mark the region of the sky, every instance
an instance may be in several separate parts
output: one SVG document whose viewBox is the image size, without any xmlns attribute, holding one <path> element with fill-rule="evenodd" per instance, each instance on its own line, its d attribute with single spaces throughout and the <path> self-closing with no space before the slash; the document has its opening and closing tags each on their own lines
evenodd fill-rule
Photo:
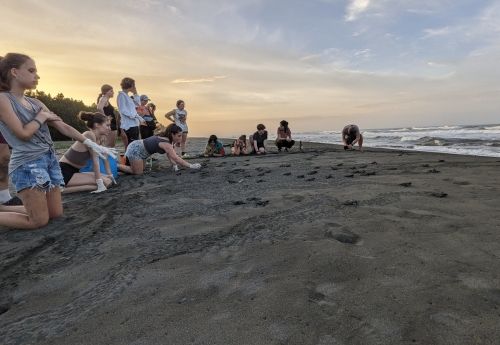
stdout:
<svg viewBox="0 0 500 345">
<path fill-rule="evenodd" d="M 185 100 L 191 136 L 250 134 L 260 122 L 274 132 L 282 119 L 287 119 L 293 132 L 340 130 L 345 124 L 356 123 L 362 128 L 383 128 L 411 126 L 500 123 L 500 67 L 500 1 L 472 0 L 133 0 L 42 0 L 0 0 L 2 14 L 1 55 L 10 52 L 26 53 L 35 60 L 41 78 L 37 89 L 55 94 L 61 92 L 68 97 L 82 100 L 88 104 L 95 102 L 102 84 L 112 84 L 118 93 L 122 77 L 134 77 L 139 94 L 147 94 L 158 107 L 157 117 L 164 123 L 163 114 L 174 108 L 177 99 Z"/>
</svg>

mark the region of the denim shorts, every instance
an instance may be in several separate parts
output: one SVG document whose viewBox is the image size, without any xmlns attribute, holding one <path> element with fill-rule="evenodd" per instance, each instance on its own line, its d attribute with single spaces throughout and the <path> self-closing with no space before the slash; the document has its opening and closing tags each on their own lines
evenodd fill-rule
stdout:
<svg viewBox="0 0 500 345">
<path fill-rule="evenodd" d="M 125 156 L 130 160 L 128 161 L 138 160 L 142 160 L 146 159 L 151 155 L 146 149 L 143 143 L 143 140 L 136 140 L 129 144 L 125 153 Z"/>
<path fill-rule="evenodd" d="M 29 162 L 24 163 L 13 171 L 10 176 L 11 180 L 15 187 L 17 193 L 28 188 L 34 189 L 35 188 L 46 192 L 55 187 L 60 187 L 61 189 L 65 186 L 58 160 L 54 152 L 48 151 L 38 158 Z"/>
</svg>

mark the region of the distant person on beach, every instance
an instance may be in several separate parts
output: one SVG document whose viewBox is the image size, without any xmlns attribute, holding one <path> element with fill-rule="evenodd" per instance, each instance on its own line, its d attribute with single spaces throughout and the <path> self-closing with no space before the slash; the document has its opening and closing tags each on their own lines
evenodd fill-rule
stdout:
<svg viewBox="0 0 500 345">
<path fill-rule="evenodd" d="M 216 135 L 211 135 L 208 140 L 207 146 L 206 146 L 204 154 L 205 157 L 222 157 L 225 155 L 225 151 L 222 142 L 219 141 Z"/>
<path fill-rule="evenodd" d="M 62 216 L 63 212 L 61 197 L 61 190 L 65 185 L 48 126 L 54 127 L 62 134 L 82 143 L 103 157 L 114 154 L 112 150 L 98 145 L 72 127 L 64 123 L 61 118 L 52 112 L 39 100 L 25 96 L 26 90 L 35 88 L 39 79 L 35 62 L 28 56 L 16 53 L 9 53 L 4 57 L 0 59 L 0 131 L 12 150 L 9 166 L 9 174 L 17 192 L 24 206 L 0 206 L 0 226 L 23 229 L 36 229 L 47 225 L 50 219 Z"/>
<path fill-rule="evenodd" d="M 177 108 L 165 114 L 166 118 L 174 123 L 182 129 L 182 139 L 180 143 L 181 151 L 181 155 L 183 158 L 187 158 L 186 149 L 186 144 L 188 132 L 187 117 L 187 112 L 185 109 L 185 103 L 183 100 L 179 100 L 175 103 Z"/>
<path fill-rule="evenodd" d="M 231 149 L 232 155 L 237 156 L 242 155 L 246 155 L 248 154 L 247 149 L 247 142 L 246 135 L 241 135 L 239 138 L 234 141 Z"/>
<path fill-rule="evenodd" d="M 104 162 L 108 176 L 102 176 L 100 169 L 99 156 L 80 142 L 75 142 L 64 154 L 59 161 L 59 163 L 64 180 L 65 186 L 64 193 L 68 193 L 84 191 L 94 191 L 91 193 L 99 193 L 107 190 L 111 183 L 116 183 L 112 174 L 109 162 L 106 158 Z M 110 131 L 110 123 L 107 117 L 100 113 L 80 112 L 78 116 L 81 120 L 86 122 L 86 125 L 90 130 L 83 133 L 83 136 L 95 142 L 102 136 L 106 136 Z M 94 172 L 89 172 L 81 173 L 80 169 L 87 165 L 88 159 L 92 159 Z"/>
<path fill-rule="evenodd" d="M 107 84 L 103 84 L 101 88 L 101 92 L 98 96 L 97 103 L 97 108 L 99 112 L 105 115 L 109 118 L 110 122 L 110 130 L 106 137 L 107 139 L 105 145 L 109 147 L 115 147 L 118 128 L 119 130 L 119 125 L 115 111 L 115 109 L 110 103 L 110 98 L 114 97 L 114 92 L 113 87 Z"/>
<path fill-rule="evenodd" d="M 127 78 L 122 79 L 121 84 L 122 91 L 118 92 L 117 101 L 118 108 L 121 118 L 120 128 L 125 132 L 127 139 L 127 145 L 140 138 L 140 134 L 139 125 L 144 122 L 143 118 L 137 113 L 136 106 L 140 104 L 140 100 L 136 88 L 135 81 L 131 78 L 125 77 Z M 132 92 L 131 98 L 127 95 Z"/>
<path fill-rule="evenodd" d="M 359 146 L 359 151 L 363 151 L 362 147 L 363 143 L 363 137 L 357 125 L 352 125 L 352 124 L 344 127 L 342 131 L 342 139 L 344 147 L 344 150 L 351 149 L 353 149 L 353 146 L 357 143 Z"/>
<path fill-rule="evenodd" d="M 157 136 L 153 136 L 143 140 L 137 140 L 130 144 L 127 149 L 125 155 L 130 162 L 130 166 L 120 165 L 117 167 L 123 172 L 136 175 L 142 175 L 144 171 L 144 161 L 152 155 L 156 153 L 162 154 L 166 154 L 168 160 L 172 163 L 174 171 L 177 171 L 179 165 L 191 169 L 200 169 L 201 165 L 198 163 L 191 164 L 185 161 L 176 154 L 174 146 L 182 140 L 182 129 L 174 124 L 170 124 L 162 133 Z"/>
<path fill-rule="evenodd" d="M 141 139 L 145 139 L 154 135 L 154 131 L 156 127 L 156 119 L 154 115 L 154 111 L 155 107 L 154 105 L 148 107 L 148 103 L 150 100 L 147 95 L 140 95 L 140 104 L 137 108 L 137 113 L 141 116 L 144 121 L 140 127 Z"/>
<path fill-rule="evenodd" d="M 278 151 L 281 151 L 283 147 L 285 151 L 288 151 L 288 149 L 292 148 L 295 143 L 295 142 L 291 137 L 291 131 L 288 126 L 288 122 L 284 120 L 280 121 L 280 125 L 277 130 L 277 137 L 275 143 L 278 149 Z"/>
<path fill-rule="evenodd" d="M 253 149 L 253 153 L 260 155 L 261 154 L 266 154 L 265 141 L 266 139 L 267 141 L 268 135 L 266 128 L 263 124 L 258 124 L 257 126 L 257 130 L 254 134 L 250 136 L 250 145 L 251 145 Z"/>
</svg>

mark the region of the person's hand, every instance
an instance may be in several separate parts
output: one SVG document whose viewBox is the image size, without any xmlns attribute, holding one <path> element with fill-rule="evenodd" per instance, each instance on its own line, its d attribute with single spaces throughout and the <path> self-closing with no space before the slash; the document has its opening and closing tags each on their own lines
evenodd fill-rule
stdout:
<svg viewBox="0 0 500 345">
<path fill-rule="evenodd" d="M 351 145 L 347 145 L 348 149 L 352 149 L 354 147 Z"/>
<path fill-rule="evenodd" d="M 259 155 L 263 152 L 260 151 L 256 151 L 256 154 Z"/>
<path fill-rule="evenodd" d="M 114 176 L 115 175 L 110 174 L 109 176 L 108 174 L 108 178 L 110 178 L 110 181 L 111 179 L 113 185 L 117 185 L 117 182 Z"/>
<path fill-rule="evenodd" d="M 115 148 L 110 148 L 98 145 L 98 144 L 87 138 L 83 143 L 86 146 L 91 149 L 98 154 L 101 158 L 105 159 L 109 156 L 115 159 L 116 159 L 117 155 L 117 152 Z"/>
<path fill-rule="evenodd" d="M 63 120 L 59 117 L 59 116 L 54 113 L 50 111 L 41 110 L 41 111 L 36 115 L 41 117 L 42 122 L 59 121 Z"/>
<path fill-rule="evenodd" d="M 201 169 L 201 164 L 199 163 L 195 163 L 193 164 L 189 164 L 189 168 L 192 169 Z"/>
<path fill-rule="evenodd" d="M 92 194 L 99 193 L 103 192 L 107 190 L 102 179 L 96 179 L 97 189 L 97 190 L 91 192 Z"/>
<path fill-rule="evenodd" d="M 174 172 L 178 172 L 179 170 L 179 168 L 177 164 L 174 164 L 172 167 L 172 168 Z"/>
</svg>

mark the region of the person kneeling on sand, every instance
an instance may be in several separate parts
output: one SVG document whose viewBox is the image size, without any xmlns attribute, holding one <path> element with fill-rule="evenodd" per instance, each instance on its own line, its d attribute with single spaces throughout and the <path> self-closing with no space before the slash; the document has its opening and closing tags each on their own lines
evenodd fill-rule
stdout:
<svg viewBox="0 0 500 345">
<path fill-rule="evenodd" d="M 240 137 L 233 142 L 233 145 L 231 149 L 232 155 L 237 156 L 242 155 L 246 155 L 248 154 L 247 149 L 247 144 L 246 135 L 241 135 Z"/>
<path fill-rule="evenodd" d="M 264 125 L 262 124 L 258 124 L 257 126 L 257 130 L 254 134 L 250 136 L 250 143 L 253 149 L 253 153 L 260 154 L 264 154 L 266 153 L 265 142 L 268 136 Z"/>
<path fill-rule="evenodd" d="M 281 151 L 284 146 L 285 150 L 286 151 L 287 151 L 294 145 L 295 141 L 291 139 L 291 132 L 288 126 L 288 122 L 284 120 L 280 121 L 280 125 L 277 130 L 277 137 L 275 143 L 278 149 L 278 151 Z"/>
<path fill-rule="evenodd" d="M 216 135 L 211 135 L 209 138 L 204 154 L 205 157 L 222 157 L 225 155 L 225 151 L 223 145 L 218 139 Z"/>
<path fill-rule="evenodd" d="M 351 149 L 353 149 L 353 146 L 357 143 L 358 143 L 360 151 L 364 151 L 362 149 L 363 141 L 363 137 L 360 132 L 359 127 L 356 125 L 351 124 L 344 127 L 342 133 L 342 139 L 344 147 L 344 150 Z"/>
<path fill-rule="evenodd" d="M 118 167 L 120 171 L 131 174 L 138 175 L 142 175 L 144 171 L 144 160 L 148 158 L 155 153 L 165 154 L 169 160 L 173 165 L 173 170 L 178 171 L 178 165 L 192 169 L 201 169 L 201 164 L 197 163 L 191 164 L 179 157 L 174 150 L 174 146 L 181 142 L 182 138 L 182 129 L 178 126 L 174 124 L 170 124 L 162 133 L 142 140 L 137 140 L 131 143 L 127 148 L 125 155 L 130 160 L 130 166 L 120 164 Z"/>
<path fill-rule="evenodd" d="M 111 183 L 116 183 L 110 168 L 109 161 L 105 159 L 105 166 L 108 176 L 102 176 L 99 167 L 99 156 L 91 149 L 79 142 L 75 142 L 65 153 L 59 162 L 65 185 L 64 193 L 70 193 L 84 191 L 94 191 L 91 193 L 99 193 L 107 190 Z M 81 120 L 86 122 L 86 125 L 90 130 L 83 133 L 84 136 L 94 142 L 99 138 L 104 137 L 105 139 L 110 132 L 110 122 L 106 116 L 100 113 L 80 112 L 78 116 Z M 84 167 L 89 159 L 92 159 L 94 172 L 90 172 L 80 173 L 80 169 Z"/>
</svg>

